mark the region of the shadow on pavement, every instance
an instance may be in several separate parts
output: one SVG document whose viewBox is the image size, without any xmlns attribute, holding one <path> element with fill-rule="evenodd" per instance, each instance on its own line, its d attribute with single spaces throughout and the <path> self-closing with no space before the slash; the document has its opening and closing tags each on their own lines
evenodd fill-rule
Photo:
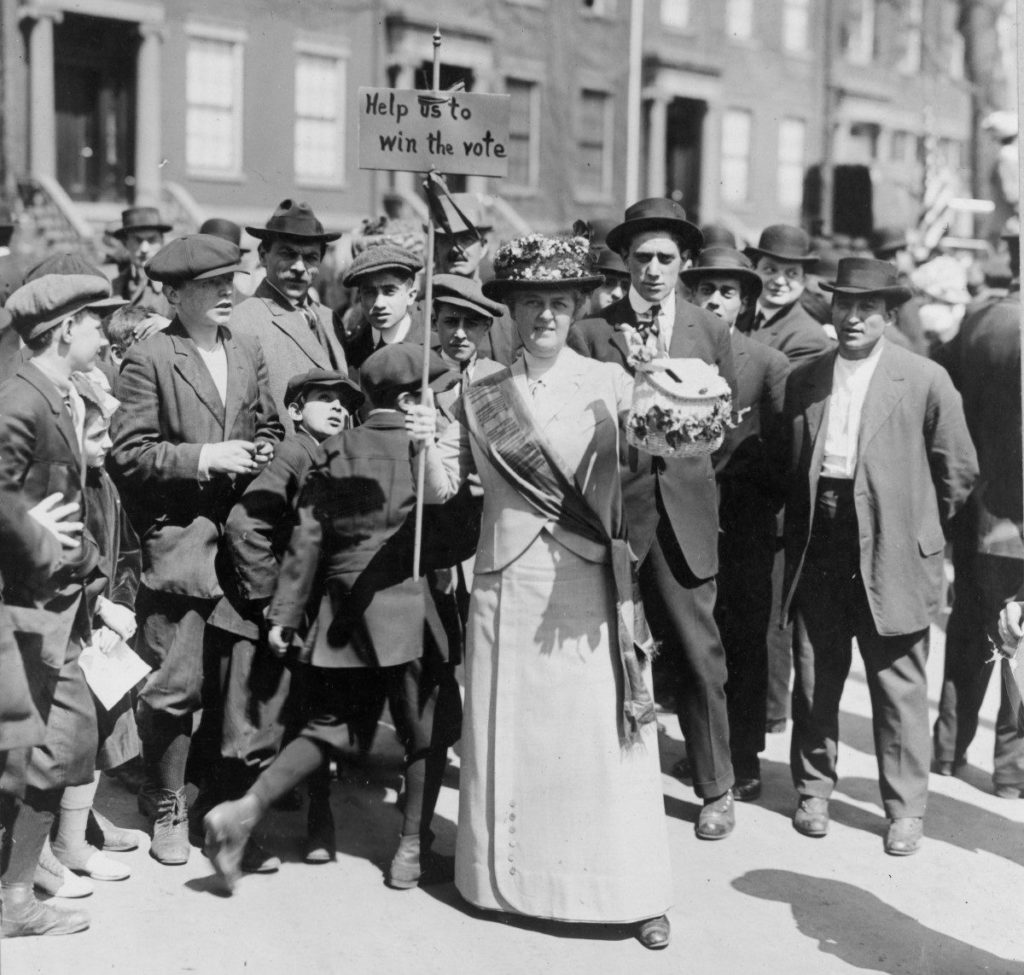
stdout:
<svg viewBox="0 0 1024 975">
<path fill-rule="evenodd" d="M 924 925 L 869 892 L 848 883 L 784 870 L 766 869 L 751 871 L 731 882 L 740 893 L 765 900 L 789 904 L 798 929 L 805 937 L 818 941 L 819 952 L 838 958 L 849 966 L 892 975 L 970 975 L 983 972 L 1004 975 L 1023 975 L 1024 963 L 1000 957 Z"/>
</svg>

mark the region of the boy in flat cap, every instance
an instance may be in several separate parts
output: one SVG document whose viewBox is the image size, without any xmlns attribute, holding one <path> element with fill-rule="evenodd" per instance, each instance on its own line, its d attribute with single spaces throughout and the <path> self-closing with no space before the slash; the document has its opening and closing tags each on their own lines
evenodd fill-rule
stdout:
<svg viewBox="0 0 1024 975">
<path fill-rule="evenodd" d="M 310 289 L 320 269 L 328 244 L 338 239 L 341 233 L 327 231 L 307 203 L 288 199 L 281 202 L 264 227 L 247 226 L 245 230 L 259 241 L 258 258 L 267 273 L 251 297 L 237 304 L 230 323 L 235 334 L 256 337 L 264 351 L 273 402 L 287 429 L 292 429 L 284 399 L 287 383 L 294 376 L 314 368 L 344 372 L 348 367 L 345 351 L 334 329 L 332 311 L 320 303 Z"/>
<path fill-rule="evenodd" d="M 25 772 L 23 800 L 18 800 L 5 780 L 2 817 L 4 840 L 0 869 L 2 888 L 4 937 L 70 933 L 86 929 L 90 920 L 82 912 L 66 912 L 34 900 L 33 880 L 40 854 L 66 786 L 92 781 L 96 749 L 95 714 L 78 658 L 89 629 L 82 584 L 96 566 L 99 557 L 92 536 L 78 525 L 63 531 L 62 555 L 47 580 L 26 571 L 11 572 L 5 577 L 3 598 L 19 638 L 33 644 L 32 660 L 38 665 L 29 676 L 36 705 L 46 722 L 45 742 L 31 751 Z M 82 511 L 84 483 L 82 440 L 85 411 L 71 374 L 91 368 L 103 338 L 95 305 L 110 297 L 109 282 L 92 275 L 47 275 L 18 289 L 6 303 L 13 325 L 32 357 L 0 389 L 0 497 L 7 527 L 21 523 L 43 504 L 60 499 Z M 71 725 L 78 729 L 74 736 L 65 733 Z"/>
<path fill-rule="evenodd" d="M 359 306 L 371 328 L 362 331 L 349 345 L 349 362 L 351 369 L 359 369 L 373 352 L 385 346 L 403 342 L 423 346 L 423 321 L 413 315 L 417 294 L 417 276 L 424 266 L 416 253 L 387 242 L 368 247 L 355 258 L 342 279 L 343 286 L 357 289 Z"/>
<path fill-rule="evenodd" d="M 138 716 L 148 783 L 140 796 L 140 805 L 151 817 L 155 834 L 149 853 L 162 863 L 181 864 L 189 857 L 184 786 L 194 713 L 206 704 L 220 705 L 214 685 L 224 647 L 207 623 L 223 593 L 214 563 L 227 515 L 249 480 L 267 464 L 283 431 L 271 398 L 266 362 L 257 339 L 233 334 L 229 327 L 233 275 L 238 269 L 239 249 L 219 237 L 198 234 L 179 238 L 164 247 L 146 266 L 151 277 L 162 282 L 175 314 L 167 329 L 132 346 L 124 360 L 117 389 L 122 405 L 115 418 L 110 468 L 143 546 L 143 577 L 136 605 L 139 622 L 138 652 L 154 669 L 141 692 Z"/>
<path fill-rule="evenodd" d="M 221 747 L 225 766 L 217 777 L 223 799 L 238 799 L 279 752 L 284 731 L 282 709 L 289 692 L 291 662 L 270 653 L 266 643 L 265 615 L 277 583 L 279 569 L 296 521 L 296 509 L 300 488 L 317 454 L 319 443 L 351 427 L 351 419 L 365 399 L 359 387 L 340 372 L 315 369 L 289 379 L 284 399 L 296 432 L 284 438 L 268 466 L 253 480 L 230 512 L 225 527 L 225 551 L 228 579 L 224 580 L 243 617 L 251 623 L 250 632 L 237 638 L 232 648 Z M 334 857 L 334 825 L 329 804 L 329 777 L 323 773 L 310 781 L 306 862 L 327 862 Z"/>
<path fill-rule="evenodd" d="M 421 357 L 416 347 L 400 343 L 375 352 L 364 364 L 360 377 L 371 408 L 363 425 L 325 440 L 301 494 L 298 518 L 269 611 L 271 645 L 283 652 L 311 609 L 318 621 L 310 642 L 312 650 L 310 680 L 303 706 L 305 720 L 298 734 L 241 800 L 216 807 L 206 817 L 208 851 L 215 868 L 231 889 L 237 879 L 241 855 L 251 830 L 270 805 L 317 769 L 327 754 L 348 744 L 347 724 L 361 716 L 368 693 L 383 679 L 391 712 L 406 753 L 406 804 L 400 846 L 390 868 L 389 883 L 404 889 L 417 885 L 432 835 L 430 825 L 446 761 L 447 746 L 457 739 L 461 715 L 458 688 L 444 663 L 443 632 L 432 616 L 423 578 L 379 586 L 376 577 L 395 573 L 388 546 L 405 525 L 414 505 L 414 488 L 403 411 L 419 400 Z M 435 356 L 429 373 L 434 379 L 446 370 Z M 404 565 L 397 568 L 399 578 L 409 573 Z"/>
</svg>

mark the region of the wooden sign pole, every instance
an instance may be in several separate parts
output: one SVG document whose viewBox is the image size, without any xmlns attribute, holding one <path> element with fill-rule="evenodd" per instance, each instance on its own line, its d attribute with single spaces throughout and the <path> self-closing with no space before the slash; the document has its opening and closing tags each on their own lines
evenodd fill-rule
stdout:
<svg viewBox="0 0 1024 975">
<path fill-rule="evenodd" d="M 435 233 L 433 215 L 428 210 L 423 303 L 424 313 L 423 342 L 423 355 L 420 402 L 433 407 L 433 399 L 429 385 L 431 324 L 432 316 L 432 297 Z M 425 478 L 425 450 L 421 450 L 418 457 L 413 566 L 413 578 L 417 580 L 420 576 L 422 545 Z M 440 56 L 441 36 L 438 24 L 433 35 L 432 93 L 438 96 L 440 88 Z"/>
</svg>

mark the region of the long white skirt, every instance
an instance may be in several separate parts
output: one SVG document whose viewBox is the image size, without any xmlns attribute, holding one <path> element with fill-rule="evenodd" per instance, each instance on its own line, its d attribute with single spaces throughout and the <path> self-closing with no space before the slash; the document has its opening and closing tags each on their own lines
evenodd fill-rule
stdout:
<svg viewBox="0 0 1024 975">
<path fill-rule="evenodd" d="M 466 899 L 479 907 L 566 921 L 624 923 L 662 915 L 670 907 L 672 887 L 655 725 L 646 725 L 642 743 L 626 747 L 619 738 L 620 667 L 610 636 L 615 633 L 613 585 L 609 566 L 587 563 L 543 531 L 525 553 L 504 571 L 475 575 L 469 621 L 455 886 Z"/>
</svg>

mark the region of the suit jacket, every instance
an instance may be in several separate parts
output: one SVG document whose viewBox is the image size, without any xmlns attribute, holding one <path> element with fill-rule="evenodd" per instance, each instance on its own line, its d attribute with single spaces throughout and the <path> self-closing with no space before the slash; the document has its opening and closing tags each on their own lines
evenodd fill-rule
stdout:
<svg viewBox="0 0 1024 975">
<path fill-rule="evenodd" d="M 164 294 L 162 285 L 152 281 L 141 271 L 136 272 L 130 263 L 112 280 L 112 295 L 126 299 L 130 305 L 146 309 L 167 318 L 173 317 L 174 313 Z"/>
<path fill-rule="evenodd" d="M 114 445 L 108 461 L 110 469 L 143 546 L 143 583 L 152 590 L 211 599 L 222 595 L 214 564 L 225 519 L 247 483 L 247 479 L 214 473 L 205 483 L 198 477 L 201 446 L 233 439 L 279 441 L 283 431 L 271 398 L 266 362 L 258 340 L 221 329 L 228 367 L 227 403 L 222 403 L 212 378 L 181 322 L 175 319 L 166 329 L 131 347 L 123 363 L 117 391 L 122 405 L 113 418 L 112 434 Z"/>
<path fill-rule="evenodd" d="M 784 353 L 792 364 L 818 356 L 834 348 L 836 344 L 824 331 L 822 325 L 809 314 L 798 300 L 771 320 L 764 328 L 748 333 L 750 337 Z M 737 325 L 743 330 L 748 330 L 756 312 L 752 311 Z"/>
<path fill-rule="evenodd" d="M 385 410 L 371 414 L 361 426 L 330 437 L 321 444 L 300 495 L 297 522 L 283 561 L 269 615 L 272 622 L 298 630 L 309 607 L 320 607 L 312 661 L 315 665 L 341 667 L 393 666 L 421 657 L 427 609 L 425 581 L 411 579 L 381 588 L 370 586 L 369 598 L 353 607 L 350 595 L 355 589 L 366 590 L 363 574 L 375 571 L 374 559 L 405 522 L 414 505 L 414 490 L 403 413 Z"/>
<path fill-rule="evenodd" d="M 22 365 L 29 361 L 31 355 L 26 348 L 22 347 L 18 334 L 14 328 L 7 326 L 0 331 L 0 382 L 5 381 L 15 375 Z"/>
<path fill-rule="evenodd" d="M 435 405 L 441 416 L 440 426 L 442 429 L 455 420 L 455 406 L 464 391 L 462 374 L 454 368 L 440 378 L 433 384 L 442 391 L 435 394 Z M 472 383 L 502 370 L 503 366 L 489 358 L 479 355 L 473 368 Z"/>
<path fill-rule="evenodd" d="M 937 609 L 942 580 L 946 527 L 967 499 L 977 476 L 977 461 L 958 394 L 944 369 L 913 353 L 886 343 L 868 388 L 861 419 L 853 490 L 860 535 L 860 568 L 875 627 L 882 636 L 913 633 L 926 628 Z M 836 353 L 807 362 L 792 373 L 787 386 L 784 421 L 789 450 L 790 489 L 786 504 L 784 610 L 788 613 L 800 576 L 809 541 L 823 453 Z"/>
<path fill-rule="evenodd" d="M 780 503 L 784 494 L 785 458 L 778 453 L 778 431 L 784 405 L 786 381 L 790 371 L 790 363 L 783 354 L 762 343 L 756 342 L 734 328 L 730 335 L 736 374 L 737 390 L 732 412 L 740 417 L 736 426 L 726 430 L 723 445 L 712 457 L 719 484 L 727 482 L 743 486 L 773 507 L 776 500 Z"/>
<path fill-rule="evenodd" d="M 367 323 L 346 344 L 350 376 L 355 382 L 359 383 L 359 370 L 367 358 L 376 350 L 379 338 L 374 332 L 373 328 Z M 413 344 L 422 347 L 423 339 L 423 321 L 415 308 L 410 314 L 410 329 L 400 343 Z"/>
<path fill-rule="evenodd" d="M 714 469 L 708 455 L 689 458 L 668 458 L 651 466 L 641 457 L 635 471 L 624 472 L 624 494 L 631 544 L 641 562 L 653 543 L 659 519 L 659 507 L 669 519 L 675 536 L 689 567 L 698 578 L 710 578 L 718 571 L 718 502 Z M 684 300 L 677 293 L 675 319 L 669 352 L 671 358 L 699 358 L 716 366 L 736 394 L 736 378 L 729 329 L 718 317 Z M 628 370 L 628 349 L 623 331 L 623 325 L 635 326 L 636 316 L 627 296 L 603 309 L 601 316 L 582 320 L 574 324 L 570 332 L 569 346 L 592 358 L 619 364 Z"/>
<path fill-rule="evenodd" d="M 230 320 L 231 330 L 235 335 L 253 337 L 262 349 L 268 372 L 270 390 L 276 410 L 288 432 L 295 431 L 284 404 L 286 385 L 292 377 L 316 368 L 346 372 L 348 368 L 345 351 L 335 332 L 332 311 L 317 302 L 313 303 L 322 333 L 329 345 L 326 349 L 313 333 L 304 313 L 284 303 L 284 298 L 264 279 L 252 296 L 234 307 Z"/>
<path fill-rule="evenodd" d="M 225 527 L 225 551 L 239 595 L 246 601 L 269 599 L 273 596 L 280 565 L 296 522 L 296 506 L 301 486 L 318 453 L 319 443 L 304 430 L 288 437 L 278 446 L 273 459 L 248 486 L 229 514 Z"/>
</svg>

